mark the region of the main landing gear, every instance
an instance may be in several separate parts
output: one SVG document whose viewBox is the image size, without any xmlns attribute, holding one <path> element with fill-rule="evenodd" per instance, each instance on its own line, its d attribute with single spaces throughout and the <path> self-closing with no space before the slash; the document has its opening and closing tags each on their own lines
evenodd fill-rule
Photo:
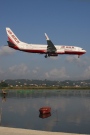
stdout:
<svg viewBox="0 0 90 135">
<path fill-rule="evenodd" d="M 49 56 L 46 54 L 45 57 L 46 58 Z"/>
</svg>

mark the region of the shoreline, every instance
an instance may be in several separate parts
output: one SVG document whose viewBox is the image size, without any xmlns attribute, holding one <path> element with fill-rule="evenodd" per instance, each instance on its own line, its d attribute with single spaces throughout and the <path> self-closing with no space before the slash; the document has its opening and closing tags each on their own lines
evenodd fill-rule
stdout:
<svg viewBox="0 0 90 135">
<path fill-rule="evenodd" d="M 38 130 L 25 129 L 19 128 L 3 127 L 0 127 L 0 134 L 3 135 L 86 135 L 86 134 L 72 133 L 58 132 L 42 131 Z"/>
<path fill-rule="evenodd" d="M 90 90 L 90 87 L 61 87 L 63 88 L 59 87 L 12 87 L 14 88 L 8 87 L 2 87 L 4 88 L 0 88 L 0 90 Z"/>
</svg>

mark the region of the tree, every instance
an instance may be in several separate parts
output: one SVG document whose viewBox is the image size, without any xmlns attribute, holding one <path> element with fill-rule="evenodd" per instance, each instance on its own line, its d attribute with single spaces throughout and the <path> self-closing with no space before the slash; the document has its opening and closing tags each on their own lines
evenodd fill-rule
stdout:
<svg viewBox="0 0 90 135">
<path fill-rule="evenodd" d="M 4 82 L 0 82 L 0 87 L 8 87 L 8 84 Z"/>
</svg>

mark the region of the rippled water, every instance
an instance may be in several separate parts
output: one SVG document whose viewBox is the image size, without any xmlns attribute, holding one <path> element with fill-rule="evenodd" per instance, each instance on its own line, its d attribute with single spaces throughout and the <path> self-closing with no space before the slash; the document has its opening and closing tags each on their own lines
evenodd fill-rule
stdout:
<svg viewBox="0 0 90 135">
<path fill-rule="evenodd" d="M 90 134 L 90 90 L 11 90 L 7 91 L 7 96 L 2 95 L 4 94 L 0 94 L 0 124 L 1 126 L 14 127 L 21 128 L 38 130 L 51 131 L 59 132 L 78 133 L 83 133 Z M 45 115 L 40 115 L 39 110 L 39 109 L 44 106 L 50 106 L 51 108 L 51 114 Z"/>
</svg>

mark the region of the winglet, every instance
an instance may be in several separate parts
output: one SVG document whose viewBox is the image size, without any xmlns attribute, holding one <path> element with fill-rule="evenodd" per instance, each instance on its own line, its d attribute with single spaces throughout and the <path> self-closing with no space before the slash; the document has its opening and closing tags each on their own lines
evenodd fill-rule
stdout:
<svg viewBox="0 0 90 135">
<path fill-rule="evenodd" d="M 46 40 L 49 40 L 49 38 L 47 34 L 45 33 Z"/>
</svg>

